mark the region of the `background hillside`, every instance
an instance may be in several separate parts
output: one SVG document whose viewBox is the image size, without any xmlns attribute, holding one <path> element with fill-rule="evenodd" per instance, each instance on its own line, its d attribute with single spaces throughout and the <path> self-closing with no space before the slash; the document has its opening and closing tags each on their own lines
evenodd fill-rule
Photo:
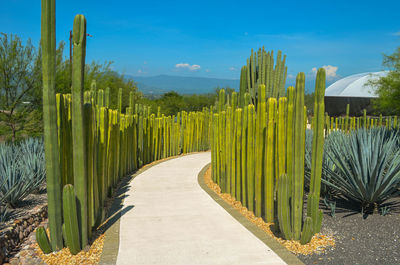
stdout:
<svg viewBox="0 0 400 265">
<path fill-rule="evenodd" d="M 234 88 L 237 92 L 239 89 L 239 80 L 196 77 L 173 76 L 171 75 L 161 75 L 148 77 L 144 77 L 132 76 L 126 75 L 127 78 L 132 78 L 136 83 L 139 89 L 143 94 L 148 95 L 160 95 L 169 91 L 174 91 L 180 94 L 196 94 L 211 93 L 215 92 L 215 88 L 220 87 L 227 87 Z"/>
</svg>

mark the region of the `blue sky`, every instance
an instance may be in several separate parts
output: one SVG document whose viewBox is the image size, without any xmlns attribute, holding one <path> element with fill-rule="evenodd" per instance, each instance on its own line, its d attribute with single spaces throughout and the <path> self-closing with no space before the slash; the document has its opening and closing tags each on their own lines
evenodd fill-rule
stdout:
<svg viewBox="0 0 400 265">
<path fill-rule="evenodd" d="M 95 60 L 99 62 L 112 61 L 114 69 L 125 74 L 147 76 L 162 74 L 238 79 L 241 66 L 245 64 L 252 48 L 257 49 L 264 45 L 267 50 L 281 50 L 287 57 L 289 80 L 299 72 L 305 72 L 308 78 L 314 78 L 313 68 L 328 66 L 329 79 L 331 82 L 341 77 L 356 73 L 382 70 L 382 53 L 391 54 L 400 44 L 400 22 L 398 15 L 400 8 L 400 1 L 341 1 L 187 1 L 132 1 L 76 0 L 62 1 L 58 0 L 57 5 L 57 41 L 68 41 L 68 34 L 72 26 L 74 15 L 80 13 L 85 15 L 88 21 L 88 31 L 94 38 L 88 38 L 87 61 Z M 0 11 L 0 32 L 17 34 L 25 40 L 31 38 L 36 45 L 40 40 L 40 0 L 2 0 L 2 7 Z"/>
</svg>

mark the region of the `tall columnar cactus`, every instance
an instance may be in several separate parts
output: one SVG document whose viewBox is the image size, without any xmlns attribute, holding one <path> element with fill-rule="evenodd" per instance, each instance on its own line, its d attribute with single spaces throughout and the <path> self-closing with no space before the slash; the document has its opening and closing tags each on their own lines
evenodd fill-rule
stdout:
<svg viewBox="0 0 400 265">
<path fill-rule="evenodd" d="M 42 0 L 41 38 L 42 52 L 43 89 L 43 108 L 44 130 L 44 140 L 46 163 L 47 194 L 48 196 L 48 212 L 50 232 L 51 244 L 53 250 L 60 250 L 63 246 L 62 232 L 61 195 L 61 186 L 59 153 L 57 127 L 57 117 L 55 88 L 56 72 L 56 46 L 55 23 L 55 0 Z"/>
<path fill-rule="evenodd" d="M 218 106 L 218 111 L 221 112 L 224 110 L 225 110 L 225 91 L 226 90 L 222 89 L 219 91 Z"/>
<path fill-rule="evenodd" d="M 366 128 L 367 128 L 367 113 L 365 108 L 363 111 L 363 127 Z"/>
<path fill-rule="evenodd" d="M 278 51 L 275 67 L 274 66 L 274 58 L 273 51 L 269 52 L 266 52 L 264 47 L 256 52 L 252 49 L 250 57 L 247 61 L 247 66 L 242 67 L 240 79 L 240 87 L 241 99 L 244 92 L 249 92 L 251 99 L 251 103 L 257 104 L 257 93 L 258 85 L 265 85 L 264 90 L 265 88 L 266 97 L 274 97 L 276 98 L 284 96 L 285 92 L 285 84 L 287 72 L 287 68 L 285 65 L 286 56 L 282 56 L 281 51 Z M 241 103 L 241 107 L 246 104 Z"/>
<path fill-rule="evenodd" d="M 258 85 L 258 97 L 257 110 L 256 121 L 255 150 L 256 154 L 255 169 L 255 215 L 261 218 L 262 212 L 262 188 L 264 175 L 263 168 L 263 158 L 265 157 L 264 152 L 265 148 L 264 133 L 266 126 L 265 120 L 266 104 L 266 98 L 265 85 Z"/>
<path fill-rule="evenodd" d="M 255 151 L 254 153 L 255 147 L 254 143 L 255 135 L 255 108 L 252 104 L 248 106 L 248 121 L 247 144 L 247 175 L 248 199 L 247 197 L 248 204 L 248 208 L 250 211 L 254 211 L 255 187 L 255 174 L 254 170 L 255 166 Z"/>
<path fill-rule="evenodd" d="M 97 87 L 96 80 L 92 80 L 91 85 L 91 100 L 92 98 L 91 104 L 95 106 L 97 103 Z"/>
<path fill-rule="evenodd" d="M 80 242 L 80 238 L 77 213 L 75 190 L 73 186 L 68 184 L 63 187 L 63 210 L 64 220 L 63 229 L 65 242 L 71 253 L 71 254 L 76 255 L 81 249 Z"/>
<path fill-rule="evenodd" d="M 74 20 L 73 35 L 73 43 L 74 47 L 73 52 L 73 64 L 72 68 L 73 72 L 72 85 L 72 130 L 74 154 L 73 170 L 74 174 L 74 184 L 76 188 L 76 192 L 79 212 L 78 211 L 78 216 L 81 239 L 81 245 L 85 247 L 88 243 L 88 230 L 87 181 L 86 146 L 84 124 L 83 100 L 84 78 L 85 57 L 86 49 L 86 18 L 82 15 L 76 15 Z"/>
<path fill-rule="evenodd" d="M 122 92 L 122 88 L 119 88 L 118 95 L 118 109 L 119 113 L 122 113 L 122 97 L 123 93 Z"/>
<path fill-rule="evenodd" d="M 246 104 L 244 107 L 243 113 L 242 130 L 241 151 L 241 186 L 242 188 L 241 197 L 243 206 L 248 207 L 248 200 L 247 195 L 248 191 L 247 178 L 247 143 L 248 139 L 247 135 L 248 133 L 247 129 L 248 127 L 248 107 Z"/>
<path fill-rule="evenodd" d="M 236 169 L 235 167 L 236 175 L 236 179 L 235 181 L 236 185 L 235 196 L 238 201 L 242 201 L 242 115 L 242 109 L 238 108 L 235 115 L 236 119 L 236 138 L 234 142 L 233 152 L 236 152 L 235 157 L 235 161 L 234 159 L 232 163 L 236 163 Z"/>
<path fill-rule="evenodd" d="M 244 96 L 247 91 L 247 66 L 243 66 L 241 70 L 240 81 L 239 101 L 239 106 L 243 108 L 244 107 L 249 103 L 247 102 L 245 102 L 245 98 Z"/>
<path fill-rule="evenodd" d="M 314 121 L 315 125 L 313 134 L 312 151 L 310 190 L 308 197 L 307 210 L 307 216 L 312 218 L 311 233 L 313 234 L 318 233 L 321 227 L 323 212 L 319 208 L 320 192 L 322 169 L 322 164 L 324 140 L 324 114 L 325 110 L 324 106 L 325 86 L 325 68 L 320 68 L 317 73 L 315 90 L 314 111 Z M 302 242 L 308 243 L 309 240 L 305 240 Z M 346 121 L 349 119 L 346 116 Z M 309 239 L 306 234 L 306 239 Z"/>
<path fill-rule="evenodd" d="M 344 130 L 347 132 L 349 129 L 349 118 L 350 108 L 350 104 L 347 104 L 346 107 L 346 113 Z"/>
<path fill-rule="evenodd" d="M 110 88 L 108 87 L 106 87 L 104 97 L 104 105 L 105 107 L 110 108 Z"/>
<path fill-rule="evenodd" d="M 130 110 L 128 114 L 133 115 L 134 105 L 134 93 L 132 90 L 129 95 L 129 108 Z"/>
<path fill-rule="evenodd" d="M 267 222 L 274 222 L 274 181 L 275 183 L 274 174 L 275 161 L 274 156 L 275 132 L 275 118 L 277 107 L 277 102 L 276 98 L 269 98 L 267 103 L 268 113 L 267 126 L 266 141 L 263 145 L 265 152 L 264 159 L 257 157 L 257 160 L 261 160 L 264 164 L 264 207 L 265 207 L 264 211 Z"/>
<path fill-rule="evenodd" d="M 302 218 L 304 187 L 304 159 L 305 149 L 304 110 L 304 97 L 305 77 L 304 73 L 298 73 L 296 80 L 296 88 L 294 108 L 293 128 L 295 133 L 293 139 L 293 161 L 291 181 L 293 181 L 292 196 L 292 227 L 293 239 L 298 240 L 300 239 L 302 224 Z"/>
</svg>

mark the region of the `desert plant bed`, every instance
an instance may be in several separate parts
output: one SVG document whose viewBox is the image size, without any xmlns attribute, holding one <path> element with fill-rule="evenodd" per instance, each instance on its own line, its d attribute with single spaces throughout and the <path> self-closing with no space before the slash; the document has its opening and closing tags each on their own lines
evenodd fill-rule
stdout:
<svg viewBox="0 0 400 265">
<path fill-rule="evenodd" d="M 397 205 L 400 203 L 400 198 L 396 197 L 387 202 L 392 204 L 389 212 L 384 216 L 380 213 L 374 213 L 363 216 L 358 208 L 354 208 L 346 202 L 346 203 L 337 202 L 335 215 L 332 218 L 330 209 L 325 207 L 321 207 L 324 211 L 324 217 L 321 232 L 324 234 L 333 234 L 336 242 L 335 248 L 329 249 L 322 253 L 309 255 L 298 255 L 298 258 L 306 264 L 371 264 L 400 264 L 400 213 Z"/>
</svg>

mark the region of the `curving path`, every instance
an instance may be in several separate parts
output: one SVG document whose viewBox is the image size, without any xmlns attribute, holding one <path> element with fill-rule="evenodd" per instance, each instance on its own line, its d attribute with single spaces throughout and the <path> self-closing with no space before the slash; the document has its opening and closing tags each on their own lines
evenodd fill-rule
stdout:
<svg viewBox="0 0 400 265">
<path fill-rule="evenodd" d="M 166 161 L 152 167 L 135 177 L 130 184 L 123 206 L 132 208 L 121 217 L 120 224 L 120 239 L 117 265 L 146 264 L 166 265 L 217 264 L 286 264 L 282 259 L 234 218 L 202 189 L 198 182 L 198 173 L 212 160 L 209 152 L 184 156 Z"/>
</svg>

